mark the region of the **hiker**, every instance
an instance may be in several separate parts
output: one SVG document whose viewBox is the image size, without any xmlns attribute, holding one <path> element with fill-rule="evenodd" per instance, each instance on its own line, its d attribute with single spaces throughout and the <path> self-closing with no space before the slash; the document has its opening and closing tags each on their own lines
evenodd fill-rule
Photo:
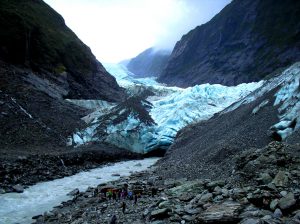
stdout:
<svg viewBox="0 0 300 224">
<path fill-rule="evenodd" d="M 112 192 L 111 188 L 108 192 L 108 197 L 110 201 L 113 195 Z"/>
<path fill-rule="evenodd" d="M 125 214 L 126 206 L 126 204 L 124 200 L 122 203 L 122 210 L 123 214 Z"/>
<path fill-rule="evenodd" d="M 110 224 L 116 224 L 117 223 L 117 219 L 116 215 L 113 215 L 112 220 L 111 218 Z"/>
<path fill-rule="evenodd" d="M 152 187 L 151 192 L 152 197 L 155 197 L 153 196 L 157 194 L 157 189 L 154 187 Z"/>
<path fill-rule="evenodd" d="M 126 193 L 124 189 L 122 189 L 121 196 L 122 199 L 125 199 L 126 195 Z"/>
<path fill-rule="evenodd" d="M 121 200 L 121 190 L 119 188 L 117 192 L 118 200 Z"/>
<path fill-rule="evenodd" d="M 129 200 L 132 200 L 133 198 L 133 194 L 131 190 L 130 192 L 129 190 L 128 195 Z"/>
<path fill-rule="evenodd" d="M 117 195 L 115 191 L 114 191 L 112 195 L 113 200 L 116 200 L 117 199 Z"/>
<path fill-rule="evenodd" d="M 138 195 L 136 194 L 135 193 L 134 200 L 134 204 L 137 204 Z"/>
<path fill-rule="evenodd" d="M 100 193 L 102 193 L 100 195 L 104 198 L 106 198 L 106 193 L 107 193 L 106 189 L 101 189 Z"/>
</svg>

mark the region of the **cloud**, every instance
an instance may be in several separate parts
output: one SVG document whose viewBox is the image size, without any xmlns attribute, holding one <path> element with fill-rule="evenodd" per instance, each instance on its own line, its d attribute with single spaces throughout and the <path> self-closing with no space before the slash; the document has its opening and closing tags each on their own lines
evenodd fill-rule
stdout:
<svg viewBox="0 0 300 224">
<path fill-rule="evenodd" d="M 215 15 L 225 7 L 232 0 L 178 0 L 174 1 L 175 4 L 173 13 L 163 26 L 162 31 L 159 35 L 155 44 L 159 48 L 165 48 L 170 49 L 174 46 L 176 42 L 180 40 L 183 35 L 187 33 L 191 30 L 198 26 L 207 22 Z"/>
<path fill-rule="evenodd" d="M 132 58 L 147 48 L 154 46 L 166 49 L 171 49 L 181 36 L 196 26 L 208 21 L 215 14 L 223 8 L 231 0 L 44 0 L 51 6 L 61 14 L 65 19 L 66 23 L 79 37 L 84 42 L 88 45 L 99 60 L 105 62 L 116 62 L 128 58 Z"/>
</svg>

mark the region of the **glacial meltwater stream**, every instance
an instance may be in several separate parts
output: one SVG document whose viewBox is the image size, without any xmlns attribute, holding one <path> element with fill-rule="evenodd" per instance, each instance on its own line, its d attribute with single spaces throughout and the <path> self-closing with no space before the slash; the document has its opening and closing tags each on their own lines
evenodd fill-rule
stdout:
<svg viewBox="0 0 300 224">
<path fill-rule="evenodd" d="M 95 188 L 98 184 L 119 179 L 119 177 L 111 175 L 116 173 L 122 176 L 129 176 L 133 172 L 145 170 L 152 165 L 159 159 L 156 158 L 149 158 L 149 159 L 120 162 L 107 166 L 90 170 L 86 172 L 81 172 L 75 175 L 51 181 L 39 183 L 28 188 L 22 193 L 9 193 L 0 195 L 0 224 L 29 223 L 33 222 L 32 217 L 33 216 L 45 213 L 44 212 L 52 210 L 53 207 L 58 205 L 62 202 L 72 198 L 66 194 L 76 188 L 77 188 L 81 191 L 85 191 L 90 186 Z"/>
</svg>

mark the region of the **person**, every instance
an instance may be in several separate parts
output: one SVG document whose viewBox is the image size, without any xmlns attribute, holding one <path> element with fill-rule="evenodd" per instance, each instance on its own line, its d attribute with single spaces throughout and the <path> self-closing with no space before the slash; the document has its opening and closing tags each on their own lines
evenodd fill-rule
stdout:
<svg viewBox="0 0 300 224">
<path fill-rule="evenodd" d="M 110 201 L 113 195 L 111 188 L 108 192 L 108 197 Z"/>
<path fill-rule="evenodd" d="M 128 195 L 129 200 L 132 200 L 133 198 L 133 194 L 131 190 L 130 192 L 129 190 Z"/>
<path fill-rule="evenodd" d="M 134 204 L 137 204 L 137 200 L 138 198 L 137 194 L 135 194 L 134 199 Z"/>
<path fill-rule="evenodd" d="M 157 189 L 154 187 L 152 187 L 151 192 L 152 197 L 154 197 L 157 193 Z"/>
<path fill-rule="evenodd" d="M 117 192 L 118 200 L 119 200 L 123 199 L 121 197 L 121 190 L 119 188 Z"/>
<path fill-rule="evenodd" d="M 117 223 L 117 219 L 116 215 L 113 215 L 112 220 L 111 218 L 110 224 L 116 224 Z"/>
<path fill-rule="evenodd" d="M 122 210 L 123 214 L 125 214 L 126 206 L 126 204 L 124 200 L 122 203 Z"/>
</svg>

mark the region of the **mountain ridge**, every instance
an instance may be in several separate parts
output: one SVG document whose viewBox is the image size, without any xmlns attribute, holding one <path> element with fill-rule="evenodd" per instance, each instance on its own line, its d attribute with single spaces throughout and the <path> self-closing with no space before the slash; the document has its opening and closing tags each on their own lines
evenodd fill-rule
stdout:
<svg viewBox="0 0 300 224">
<path fill-rule="evenodd" d="M 139 54 L 135 57 L 130 60 L 126 66 L 127 66 L 128 70 L 135 74 L 138 77 L 147 77 L 152 76 L 156 77 L 161 75 L 168 61 L 169 57 L 171 53 L 169 50 L 159 50 L 152 47 L 147 49 Z"/>
<path fill-rule="evenodd" d="M 263 1 L 257 0 L 253 1 L 247 0 L 242 2 L 235 0 L 228 5 L 209 22 L 197 27 L 186 34 L 176 44 L 170 57 L 170 59 L 163 74 L 159 77 L 158 81 L 171 85 L 186 87 L 204 83 L 216 83 L 226 85 L 236 85 L 243 82 L 249 82 L 261 80 L 278 68 L 288 66 L 300 59 L 299 46 L 300 48 L 300 24 L 298 19 L 300 15 L 300 5 L 299 1 L 290 0 L 286 1 L 275 1 L 274 5 L 272 0 Z"/>
</svg>

